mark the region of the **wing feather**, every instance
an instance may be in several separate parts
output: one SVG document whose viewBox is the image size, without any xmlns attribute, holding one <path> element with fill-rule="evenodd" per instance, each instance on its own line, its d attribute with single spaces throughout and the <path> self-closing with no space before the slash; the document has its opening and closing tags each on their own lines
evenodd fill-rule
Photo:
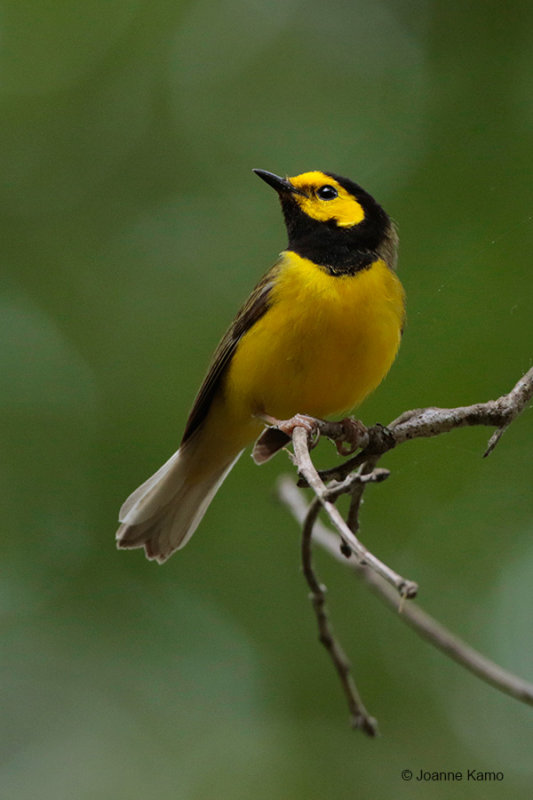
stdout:
<svg viewBox="0 0 533 800">
<path fill-rule="evenodd" d="M 263 276 L 237 314 L 233 322 L 226 332 L 216 349 L 206 376 L 200 388 L 188 418 L 182 440 L 182 444 L 186 442 L 199 427 L 207 415 L 214 396 L 226 372 L 240 340 L 251 327 L 265 314 L 271 303 L 271 292 L 280 269 L 281 259 Z"/>
</svg>

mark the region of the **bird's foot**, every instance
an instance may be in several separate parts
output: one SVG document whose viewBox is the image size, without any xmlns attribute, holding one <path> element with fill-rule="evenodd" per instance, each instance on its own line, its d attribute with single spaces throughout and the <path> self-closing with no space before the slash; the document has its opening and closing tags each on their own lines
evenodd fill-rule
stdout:
<svg viewBox="0 0 533 800">
<path fill-rule="evenodd" d="M 255 442 L 252 453 L 252 457 L 257 464 L 264 463 L 289 442 L 295 428 L 302 427 L 307 431 L 310 439 L 310 447 L 314 447 L 318 441 L 319 427 L 320 420 L 304 414 L 298 414 L 287 420 L 279 420 L 267 414 L 261 414 L 257 417 L 269 425 Z"/>
<path fill-rule="evenodd" d="M 279 420 L 269 416 L 270 415 L 262 415 L 262 419 L 270 425 L 290 437 L 296 427 L 302 427 L 311 435 L 318 431 L 321 420 L 315 418 L 305 414 L 297 414 L 286 420 Z"/>
<path fill-rule="evenodd" d="M 342 437 L 335 440 L 337 452 L 342 456 L 348 456 L 352 454 L 358 449 L 367 445 L 368 437 L 367 429 L 361 421 L 350 417 L 342 419 L 338 424 L 341 426 L 342 433 Z"/>
<path fill-rule="evenodd" d="M 268 460 L 277 452 L 290 442 L 294 428 L 303 427 L 308 433 L 310 450 L 317 444 L 321 433 L 334 441 L 338 454 L 343 457 L 352 455 L 356 450 L 366 447 L 368 443 L 368 430 L 361 421 L 350 417 L 345 418 L 338 422 L 329 422 L 303 414 L 298 414 L 286 420 L 279 420 L 267 414 L 261 414 L 257 417 L 268 425 L 257 440 L 252 451 L 252 457 L 256 463 L 261 464 Z"/>
</svg>

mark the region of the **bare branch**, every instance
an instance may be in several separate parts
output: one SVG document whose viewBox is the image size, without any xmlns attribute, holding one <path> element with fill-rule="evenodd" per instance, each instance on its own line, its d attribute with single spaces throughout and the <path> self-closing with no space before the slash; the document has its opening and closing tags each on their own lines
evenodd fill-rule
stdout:
<svg viewBox="0 0 533 800">
<path fill-rule="evenodd" d="M 416 603 L 411 602 L 404 605 L 398 617 L 412 628 L 423 638 L 461 665 L 492 686 L 514 698 L 529 705 L 533 705 L 533 685 L 499 666 L 481 654 L 447 629 L 419 607 Z M 358 576 L 364 580 L 371 590 L 396 611 L 398 611 L 398 598 L 396 592 L 379 576 L 366 567 L 356 563 L 352 558 L 348 563 L 339 551 L 337 538 L 335 534 L 318 521 L 313 529 L 313 541 L 317 542 L 338 561 L 351 567 Z M 301 524 L 307 515 L 308 507 L 302 494 L 289 477 L 283 476 L 278 483 L 278 492 L 281 499 L 287 506 L 297 521 Z"/>
<path fill-rule="evenodd" d="M 368 443 L 360 453 L 342 464 L 320 473 L 321 480 L 341 479 L 368 460 L 369 456 L 379 456 L 398 445 L 416 438 L 436 436 L 460 427 L 482 425 L 495 427 L 499 429 L 491 436 L 484 457 L 490 454 L 507 428 L 522 412 L 533 398 L 533 366 L 515 385 L 510 392 L 493 401 L 449 409 L 434 407 L 411 410 L 403 414 L 387 426 L 377 425 L 367 429 Z"/>
<path fill-rule="evenodd" d="M 311 460 L 309 452 L 307 431 L 301 427 L 295 427 L 292 435 L 295 457 L 300 472 L 314 492 L 333 524 L 340 534 L 343 542 L 350 549 L 360 563 L 366 563 L 392 585 L 403 597 L 415 597 L 417 590 L 417 584 L 402 577 L 378 559 L 364 546 L 350 529 L 338 510 L 328 498 L 328 490 L 320 477 Z"/>
<path fill-rule="evenodd" d="M 347 520 L 348 525 L 354 534 L 357 534 L 359 527 L 359 513 L 362 502 L 364 490 L 368 481 L 364 481 L 363 478 L 384 470 L 378 470 L 375 466 L 380 456 L 374 456 L 369 458 L 360 468 L 357 474 L 361 479 L 353 486 L 351 493 L 351 500 Z"/>
<path fill-rule="evenodd" d="M 495 664 L 472 648 L 415 605 L 403 601 L 416 596 L 417 584 L 403 578 L 366 549 L 357 537 L 360 507 L 364 490 L 369 482 L 378 482 L 388 477 L 389 471 L 375 468 L 379 458 L 390 449 L 414 438 L 432 437 L 459 427 L 478 425 L 494 426 L 498 428 L 491 437 L 484 455 L 491 453 L 504 432 L 533 398 L 533 367 L 516 384 L 510 392 L 494 401 L 450 409 L 432 407 L 405 412 L 387 427 L 377 425 L 367 429 L 359 422 L 346 420 L 336 423 L 315 421 L 319 432 L 334 440 L 339 453 L 343 454 L 343 443 L 348 442 L 350 452 L 362 447 L 358 454 L 332 469 L 317 473 L 310 456 L 310 448 L 316 444 L 316 438 L 310 442 L 309 430 L 291 421 L 294 460 L 299 472 L 298 485 L 310 487 L 316 496 L 308 509 L 293 483 L 285 478 L 279 485 L 280 496 L 304 526 L 302 542 L 302 562 L 320 632 L 320 639 L 327 649 L 338 673 L 347 698 L 354 725 L 372 736 L 377 732 L 377 723 L 367 713 L 349 671 L 349 663 L 331 627 L 325 608 L 325 587 L 321 586 L 314 572 L 311 557 L 311 539 L 315 540 L 343 563 L 348 563 L 373 591 L 399 612 L 402 619 L 432 644 L 482 679 L 504 692 L 533 706 L 533 686 Z M 347 524 L 334 505 L 335 500 L 343 493 L 352 494 Z M 316 520 L 321 505 L 341 538 L 340 548 L 337 536 Z"/>
<path fill-rule="evenodd" d="M 320 640 L 328 652 L 337 671 L 346 697 L 351 716 L 352 727 L 361 730 L 371 737 L 376 736 L 378 732 L 376 720 L 369 715 L 362 701 L 350 671 L 350 664 L 338 640 L 335 635 L 327 614 L 325 597 L 326 587 L 320 583 L 313 569 L 311 541 L 313 528 L 320 509 L 320 503 L 316 498 L 310 505 L 306 512 L 303 528 L 302 545 L 302 565 L 304 574 L 310 589 L 310 597 L 317 620 Z"/>
</svg>

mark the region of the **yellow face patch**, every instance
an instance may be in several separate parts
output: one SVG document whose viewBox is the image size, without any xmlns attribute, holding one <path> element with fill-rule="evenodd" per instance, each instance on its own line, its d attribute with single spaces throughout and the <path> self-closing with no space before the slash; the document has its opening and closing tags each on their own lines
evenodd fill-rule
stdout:
<svg viewBox="0 0 533 800">
<path fill-rule="evenodd" d="M 293 197 L 305 214 L 313 219 L 324 222 L 334 220 L 339 227 L 351 227 L 361 222 L 365 216 L 363 208 L 356 198 L 345 189 L 333 178 L 320 171 L 311 171 L 288 179 L 293 186 L 304 194 L 295 193 Z M 323 191 L 323 187 L 332 187 L 334 192 Z"/>
</svg>

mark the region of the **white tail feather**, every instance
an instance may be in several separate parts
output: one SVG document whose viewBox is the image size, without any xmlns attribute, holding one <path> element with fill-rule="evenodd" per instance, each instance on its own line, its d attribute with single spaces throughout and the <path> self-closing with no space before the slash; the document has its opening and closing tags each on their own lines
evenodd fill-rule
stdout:
<svg viewBox="0 0 533 800">
<path fill-rule="evenodd" d="M 148 558 L 163 563 L 173 552 L 186 544 L 198 526 L 215 494 L 241 453 L 230 461 L 222 464 L 198 479 L 191 479 L 191 454 L 187 448 L 182 448 L 175 453 L 161 468 L 130 495 L 120 509 L 119 519 L 122 524 L 117 532 L 117 546 L 123 548 L 144 547 Z"/>
<path fill-rule="evenodd" d="M 151 476 L 134 491 L 129 496 L 120 508 L 119 519 L 120 523 L 138 524 L 148 519 L 157 508 L 164 504 L 164 495 L 166 489 L 170 499 L 180 481 L 180 474 L 183 470 L 183 451 L 179 449 Z M 149 502 L 152 497 L 154 502 Z M 185 475 L 181 477 L 182 482 Z"/>
</svg>

